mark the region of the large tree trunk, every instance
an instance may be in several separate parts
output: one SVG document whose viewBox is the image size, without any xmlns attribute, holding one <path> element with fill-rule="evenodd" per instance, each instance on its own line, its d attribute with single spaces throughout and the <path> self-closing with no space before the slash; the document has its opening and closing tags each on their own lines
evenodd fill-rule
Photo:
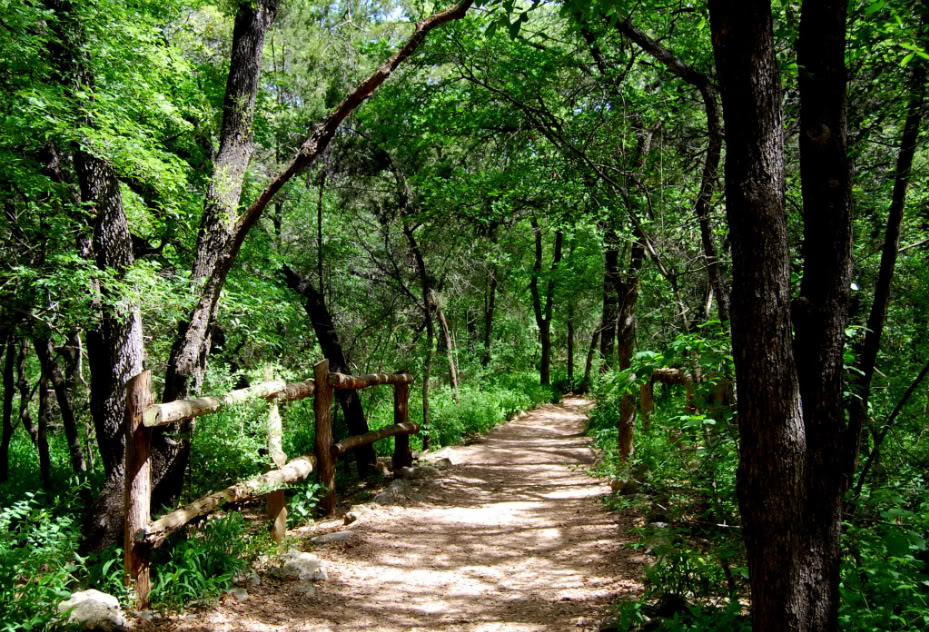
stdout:
<svg viewBox="0 0 929 632">
<path fill-rule="evenodd" d="M 79 475 L 86 473 L 87 469 L 83 454 L 78 428 L 66 383 L 54 359 L 51 343 L 48 338 L 34 338 L 34 345 L 44 377 L 52 383 L 59 406 L 66 438 L 72 468 L 75 473 Z"/>
<path fill-rule="evenodd" d="M 800 170 L 804 211 L 803 274 L 800 293 L 793 316 L 795 334 L 794 353 L 802 403 L 807 455 L 807 492 L 801 544 L 801 569 L 805 576 L 804 597 L 809 600 L 805 630 L 836 630 L 839 604 L 840 541 L 842 518 L 842 497 L 854 472 L 860 429 L 846 425 L 843 398 L 844 349 L 851 278 L 851 166 L 848 154 L 845 51 L 847 2 L 835 0 L 803 4 L 798 47 L 800 110 Z"/>
<path fill-rule="evenodd" d="M 632 246 L 628 272 L 625 279 L 618 284 L 616 291 L 620 299 L 620 304 L 617 333 L 617 344 L 619 369 L 623 371 L 630 368 L 635 345 L 635 333 L 636 327 L 635 312 L 639 291 L 639 273 L 645 253 L 644 246 L 636 241 Z M 636 398 L 634 394 L 628 393 L 621 398 L 618 428 L 618 449 L 621 460 L 628 460 L 634 452 L 634 430 L 636 406 Z"/>
<path fill-rule="evenodd" d="M 717 0 L 710 4 L 713 41 L 723 103 L 727 145 L 726 182 L 727 212 L 733 248 L 732 337 L 737 379 L 740 440 L 738 493 L 751 578 L 754 630 L 827 631 L 837 627 L 840 502 L 857 446 L 850 442 L 853 429 L 845 430 L 841 404 L 841 373 L 850 258 L 849 167 L 846 155 L 844 42 L 846 2 L 804 3 L 801 22 L 799 51 L 801 107 L 801 174 L 805 212 L 804 278 L 799 301 L 790 309 L 790 263 L 784 207 L 784 170 L 781 95 L 774 49 L 770 4 Z M 796 345 L 791 336 L 792 325 L 797 330 Z"/>
<path fill-rule="evenodd" d="M 125 407 L 125 384 L 132 377 L 142 371 L 144 350 L 139 306 L 111 294 L 110 299 L 122 302 L 121 308 L 101 306 L 101 315 L 97 328 L 87 332 L 88 363 L 91 376 L 90 404 L 97 440 L 107 479 L 103 489 L 89 511 L 84 529 L 83 551 L 96 550 L 119 540 L 122 529 L 122 478 L 125 441 L 122 425 Z M 77 152 L 76 159 L 82 201 L 96 211 L 92 247 L 97 266 L 102 270 L 115 270 L 119 277 L 133 264 L 132 242 L 115 172 L 106 162 L 83 152 Z M 107 287 L 102 287 L 100 292 L 108 294 Z"/>
<path fill-rule="evenodd" d="M 11 336 L 0 342 L 0 350 L 5 349 L 5 359 L 3 367 L 3 386 L 4 390 L 3 397 L 2 422 L 2 439 L 0 439 L 0 482 L 7 482 L 9 475 L 9 448 L 13 435 L 12 412 L 14 389 L 14 372 L 15 350 L 13 337 Z"/>
<path fill-rule="evenodd" d="M 530 218 L 534 234 L 535 244 L 535 262 L 530 283 L 530 289 L 534 314 L 540 333 L 541 350 L 540 367 L 540 384 L 545 385 L 551 385 L 550 369 L 552 344 L 551 337 L 551 328 L 554 294 L 556 285 L 555 274 L 562 256 L 563 232 L 560 228 L 555 232 L 554 249 L 551 270 L 546 289 L 545 302 L 544 307 L 538 285 L 543 256 L 542 235 L 536 216 Z"/>
<path fill-rule="evenodd" d="M 98 290 L 106 299 L 99 307 L 101 313 L 97 328 L 88 333 L 88 357 L 91 373 L 91 407 L 97 438 L 108 479 L 119 476 L 124 445 L 121 429 L 125 402 L 124 383 L 142 369 L 143 349 L 139 308 L 102 283 Z M 92 257 L 99 269 L 120 278 L 133 263 L 132 241 L 115 171 L 107 162 L 80 147 L 74 151 L 74 162 L 80 189 L 81 200 L 93 218 L 93 233 L 89 243 L 84 238 L 80 242 L 83 256 Z M 56 19 L 51 22 L 56 36 L 49 45 L 51 57 L 57 66 L 62 83 L 70 88 L 83 89 L 93 83 L 84 59 L 82 26 L 68 1 L 46 0 Z M 106 545 L 119 537 L 122 524 L 121 511 L 98 511 L 99 504 L 90 510 L 84 533 L 85 544 Z M 97 500 L 105 504 L 113 501 L 102 497 Z M 40 414 L 40 437 L 43 432 Z"/>
<path fill-rule="evenodd" d="M 187 321 L 180 324 L 167 364 L 163 402 L 181 399 L 200 390 L 211 345 L 211 336 L 218 309 L 220 295 L 232 262 L 225 260 L 236 237 L 238 210 L 245 173 L 254 148 L 253 135 L 255 105 L 265 36 L 276 15 L 280 0 L 260 0 L 256 2 L 239 1 L 235 19 L 229 71 L 227 78 L 219 152 L 216 157 L 199 230 L 191 279 L 200 293 L 200 299 Z M 187 421 L 180 428 L 186 438 L 176 442 L 168 438 L 166 430 L 155 431 L 152 438 L 152 449 L 155 455 L 153 500 L 156 504 L 168 502 L 179 496 L 190 455 L 190 439 L 196 422 Z"/>
<path fill-rule="evenodd" d="M 317 291 L 309 277 L 304 277 L 285 265 L 283 271 L 288 287 L 301 294 L 307 300 L 304 305 L 325 358 L 329 360 L 331 372 L 349 373 L 348 367 L 333 320 L 321 292 Z M 354 435 L 364 434 L 369 431 L 358 391 L 337 389 L 334 395 L 341 406 L 350 433 Z M 372 444 L 357 447 L 354 451 L 357 460 L 359 476 L 365 477 L 370 474 L 376 462 L 376 455 Z"/>
</svg>

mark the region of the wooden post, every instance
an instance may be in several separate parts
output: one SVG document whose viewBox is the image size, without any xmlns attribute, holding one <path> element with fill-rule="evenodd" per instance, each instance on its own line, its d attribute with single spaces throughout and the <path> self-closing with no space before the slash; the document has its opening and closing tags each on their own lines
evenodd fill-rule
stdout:
<svg viewBox="0 0 929 632">
<path fill-rule="evenodd" d="M 394 385 L 394 418 L 395 424 L 402 424 L 408 422 L 409 383 L 399 383 Z M 409 435 L 405 434 L 399 434 L 394 437 L 395 447 L 392 462 L 395 473 L 402 467 L 408 467 L 412 465 L 412 456 L 409 444 Z"/>
<path fill-rule="evenodd" d="M 268 438 L 268 446 L 269 454 L 274 465 L 278 469 L 284 466 L 287 461 L 287 457 L 282 448 L 282 422 L 278 405 L 275 401 L 269 401 Z M 287 515 L 285 490 L 281 489 L 267 494 L 266 499 L 267 514 L 272 522 L 271 529 L 271 535 L 275 542 L 280 544 L 286 532 L 286 519 Z M 265 370 L 265 381 L 273 380 L 273 369 L 269 365 Z"/>
<path fill-rule="evenodd" d="M 315 442 L 319 480 L 328 490 L 322 501 L 321 505 L 326 515 L 332 515 L 336 507 L 336 495 L 335 484 L 336 462 L 332 450 L 333 442 L 331 408 L 333 397 L 333 389 L 329 382 L 329 360 L 322 360 L 314 366 L 316 389 L 314 404 L 316 431 Z"/>
<path fill-rule="evenodd" d="M 126 387 L 127 392 L 124 425 L 126 435 L 124 503 L 123 507 L 125 519 L 124 546 L 125 581 L 128 586 L 134 581 L 138 608 L 147 608 L 150 589 L 150 549 L 147 544 L 137 542 L 134 535 L 138 530 L 146 528 L 150 521 L 151 487 L 151 463 L 150 459 L 151 429 L 143 426 L 143 411 L 152 405 L 151 372 L 146 370 L 128 380 Z"/>
</svg>

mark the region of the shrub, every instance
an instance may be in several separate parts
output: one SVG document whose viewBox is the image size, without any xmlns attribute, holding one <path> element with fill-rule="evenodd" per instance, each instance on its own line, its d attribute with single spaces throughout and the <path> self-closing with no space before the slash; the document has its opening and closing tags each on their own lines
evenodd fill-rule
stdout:
<svg viewBox="0 0 929 632">
<path fill-rule="evenodd" d="M 74 488 L 70 493 L 51 499 L 42 494 L 26 493 L 24 498 L 0 510 L 0 620 L 3 632 L 44 629 L 55 620 L 57 603 L 69 597 L 72 588 L 83 571 L 84 560 L 74 555 L 81 533 L 75 516 L 80 514 L 63 499 L 77 497 Z"/>
</svg>

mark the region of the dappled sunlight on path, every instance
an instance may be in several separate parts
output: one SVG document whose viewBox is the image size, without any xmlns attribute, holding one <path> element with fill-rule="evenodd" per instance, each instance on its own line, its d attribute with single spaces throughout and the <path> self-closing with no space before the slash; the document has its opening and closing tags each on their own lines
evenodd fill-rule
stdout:
<svg viewBox="0 0 929 632">
<path fill-rule="evenodd" d="M 610 489 L 584 472 L 596 459 L 583 430 L 585 400 L 568 398 L 561 406 L 544 406 L 495 429 L 476 444 L 443 449 L 428 459 L 449 458 L 454 465 L 423 485 L 408 506 L 376 506 L 348 528 L 356 534 L 351 540 L 315 551 L 328 569 L 329 580 L 318 584 L 313 597 L 297 594 L 295 585 L 265 580 L 248 602 L 227 601 L 186 621 L 173 621 L 164 629 L 225 631 L 254 630 L 333 630 L 553 631 L 597 629 L 611 601 L 639 593 L 641 569 L 623 543 L 631 541 L 623 522 L 603 511 L 600 500 Z"/>
</svg>

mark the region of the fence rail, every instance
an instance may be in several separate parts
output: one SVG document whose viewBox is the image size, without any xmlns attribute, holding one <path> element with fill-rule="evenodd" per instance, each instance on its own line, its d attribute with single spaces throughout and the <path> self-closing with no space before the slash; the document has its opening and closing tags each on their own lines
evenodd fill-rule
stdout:
<svg viewBox="0 0 929 632">
<path fill-rule="evenodd" d="M 314 378 L 291 384 L 266 376 L 266 382 L 218 396 L 183 400 L 162 404 L 153 404 L 150 371 L 145 371 L 127 381 L 126 435 L 124 507 L 125 524 L 124 559 L 127 584 L 134 583 L 139 607 L 147 606 L 150 589 L 150 552 L 162 544 L 166 538 L 194 520 L 216 511 L 225 503 L 235 503 L 265 495 L 273 536 L 280 543 L 285 531 L 286 512 L 283 486 L 305 479 L 315 470 L 327 491 L 320 504 L 327 515 L 333 513 L 336 506 L 335 472 L 338 458 L 351 450 L 391 436 L 396 437 L 393 458 L 394 469 L 412 464 L 409 435 L 419 432 L 419 426 L 408 420 L 409 385 L 414 381 L 414 376 L 399 373 L 356 376 L 330 372 L 328 359 L 314 365 Z M 178 423 L 216 412 L 231 405 L 262 398 L 269 403 L 268 447 L 275 468 L 256 478 L 238 482 L 177 509 L 151 522 L 151 438 L 152 428 Z M 334 389 L 362 389 L 379 385 L 391 385 L 394 391 L 394 424 L 368 433 L 348 437 L 337 443 L 333 440 L 331 411 Z M 314 396 L 315 437 L 315 454 L 302 456 L 289 461 L 281 447 L 281 420 L 277 404 Z"/>
</svg>

